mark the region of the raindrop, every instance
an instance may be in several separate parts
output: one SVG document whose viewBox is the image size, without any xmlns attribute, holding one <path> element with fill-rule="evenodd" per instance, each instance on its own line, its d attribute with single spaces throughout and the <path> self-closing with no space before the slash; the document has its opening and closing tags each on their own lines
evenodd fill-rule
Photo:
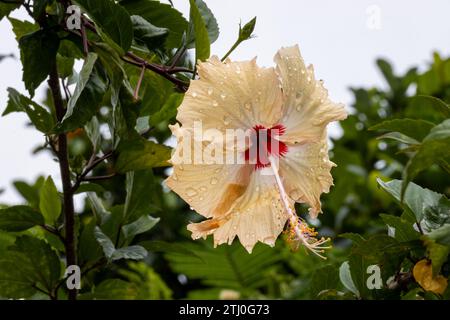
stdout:
<svg viewBox="0 0 450 320">
<path fill-rule="evenodd" d="M 212 178 L 210 181 L 211 185 L 214 185 L 218 183 L 218 179 L 216 178 Z"/>
<path fill-rule="evenodd" d="M 224 116 L 223 121 L 225 125 L 229 125 L 230 123 L 230 119 L 226 116 Z"/>
<path fill-rule="evenodd" d="M 186 191 L 186 193 L 188 197 L 192 197 L 198 194 L 198 193 L 195 189 L 191 188 L 188 188 Z"/>
<path fill-rule="evenodd" d="M 195 92 L 193 92 L 192 95 L 192 97 L 196 98 L 197 97 L 197 93 Z"/>
<path fill-rule="evenodd" d="M 208 95 L 212 95 L 213 93 L 213 89 L 212 88 L 208 88 L 207 93 Z"/>
<path fill-rule="evenodd" d="M 218 106 L 217 100 L 216 102 L 214 99 L 213 104 L 213 106 L 216 107 Z"/>
<path fill-rule="evenodd" d="M 226 96 L 224 93 L 220 93 L 222 94 L 220 96 L 222 100 L 225 100 Z"/>
</svg>

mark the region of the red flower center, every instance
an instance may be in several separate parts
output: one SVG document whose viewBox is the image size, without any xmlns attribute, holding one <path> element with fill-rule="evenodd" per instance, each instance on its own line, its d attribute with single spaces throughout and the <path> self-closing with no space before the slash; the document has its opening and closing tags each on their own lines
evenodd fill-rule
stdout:
<svg viewBox="0 0 450 320">
<path fill-rule="evenodd" d="M 270 128 L 266 128 L 261 125 L 254 126 L 250 134 L 250 139 L 251 145 L 245 152 L 244 156 L 245 156 L 246 163 L 255 164 L 255 169 L 259 169 L 270 166 L 269 156 L 273 156 L 277 157 L 284 156 L 288 150 L 287 144 L 277 139 L 285 133 L 285 126 L 278 124 Z"/>
</svg>

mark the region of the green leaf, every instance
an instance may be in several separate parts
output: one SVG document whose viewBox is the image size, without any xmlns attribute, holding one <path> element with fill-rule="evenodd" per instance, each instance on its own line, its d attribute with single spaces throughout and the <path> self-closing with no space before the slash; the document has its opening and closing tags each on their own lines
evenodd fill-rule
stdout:
<svg viewBox="0 0 450 320">
<path fill-rule="evenodd" d="M 16 239 L 15 244 L 0 256 L 0 296 L 11 298 L 27 298 L 36 292 L 36 286 L 49 292 L 55 287 L 61 275 L 61 268 L 60 261 L 57 255 L 45 241 L 29 236 L 21 236 Z"/>
<path fill-rule="evenodd" d="M 101 246 L 106 257 L 111 260 L 129 259 L 138 260 L 145 258 L 147 255 L 147 251 L 141 246 L 135 245 L 116 249 L 112 241 L 103 233 L 99 227 L 95 227 L 94 231 L 94 235 L 96 239 Z"/>
<path fill-rule="evenodd" d="M 70 58 L 66 57 L 63 56 L 58 53 L 56 58 L 58 73 L 59 77 L 60 77 L 64 79 L 70 77 L 73 73 L 73 67 L 75 62 L 74 58 Z"/>
<path fill-rule="evenodd" d="M 12 88 L 8 88 L 8 94 L 9 100 L 6 108 L 2 115 L 4 116 L 10 113 L 15 112 L 25 112 L 28 116 L 30 120 L 36 128 L 40 131 L 44 133 L 48 133 L 52 130 L 54 126 L 54 122 L 53 118 L 49 112 L 44 108 L 30 99 L 21 94 Z"/>
<path fill-rule="evenodd" d="M 170 95 L 160 110 L 152 115 L 151 115 L 149 123 L 153 126 L 157 126 L 159 123 L 173 119 L 176 115 L 177 113 L 177 109 L 183 100 L 184 94 L 174 93 Z"/>
<path fill-rule="evenodd" d="M 41 189 L 40 194 L 40 203 L 39 207 L 41 212 L 45 219 L 45 222 L 51 225 L 55 225 L 55 224 L 61 213 L 62 206 L 60 198 L 58 192 L 51 176 L 49 176 Z"/>
<path fill-rule="evenodd" d="M 189 33 L 188 38 L 195 38 L 195 52 L 196 54 L 195 59 L 196 63 L 199 60 L 203 61 L 210 57 L 210 41 L 207 28 L 204 20 L 197 5 L 195 0 L 189 0 L 190 4 L 190 23 L 192 24 L 192 28 L 189 29 Z"/>
<path fill-rule="evenodd" d="M 398 241 L 405 242 L 416 240 L 420 238 L 420 233 L 414 230 L 413 223 L 401 217 L 390 215 L 384 214 L 380 214 L 381 217 L 386 224 L 395 229 L 395 233 L 394 236 Z"/>
<path fill-rule="evenodd" d="M 133 245 L 131 246 L 123 247 L 115 250 L 111 258 L 113 260 L 128 259 L 135 260 L 139 260 L 144 259 L 147 255 L 148 254 L 146 250 L 141 246 L 137 245 Z"/>
<path fill-rule="evenodd" d="M 117 104 L 119 99 L 119 95 L 121 87 L 124 81 L 128 77 L 123 67 L 123 63 L 119 55 L 113 50 L 109 46 L 102 43 L 97 43 L 94 48 L 95 51 L 98 55 L 101 64 L 106 71 L 109 79 L 109 90 L 111 93 L 111 104 L 114 109 Z"/>
<path fill-rule="evenodd" d="M 377 138 L 380 139 L 391 139 L 405 144 L 414 145 L 419 144 L 420 142 L 416 140 L 401 133 L 397 132 L 389 132 Z"/>
<path fill-rule="evenodd" d="M 360 296 L 359 291 L 356 287 L 352 279 L 349 262 L 345 260 L 341 265 L 339 269 L 339 278 L 341 282 L 344 286 L 346 288 L 356 296 L 358 297 Z"/>
<path fill-rule="evenodd" d="M 167 146 L 143 139 L 138 140 L 122 141 L 118 148 L 118 157 L 115 166 L 116 171 L 122 173 L 126 172 L 152 168 L 156 167 L 167 166 L 168 164 L 167 160 L 170 160 L 171 149 Z"/>
<path fill-rule="evenodd" d="M 100 300 L 132 300 L 137 299 L 139 292 L 137 286 L 133 283 L 128 282 L 120 279 L 107 279 L 94 288 L 93 293 L 86 293 L 79 296 L 80 300 L 93 300 L 91 299 Z"/>
<path fill-rule="evenodd" d="M 378 178 L 377 180 L 379 185 L 395 199 L 401 204 L 403 208 L 415 216 L 417 222 L 424 221 L 420 224 L 428 229 L 433 228 L 433 216 L 436 217 L 437 210 L 429 210 L 431 209 L 446 205 L 448 208 L 448 199 L 443 195 L 421 187 L 413 183 L 410 183 L 407 188 L 403 200 L 403 204 L 401 201 L 402 180 L 392 180 L 388 182 L 384 182 Z"/>
<path fill-rule="evenodd" d="M 450 224 L 444 224 L 444 225 L 428 234 L 427 237 L 431 239 L 440 244 L 450 246 Z"/>
<path fill-rule="evenodd" d="M 49 4 L 50 0 L 34 0 L 33 3 L 33 17 L 37 19 L 42 16 L 45 12 L 46 6 Z"/>
<path fill-rule="evenodd" d="M 86 82 L 73 107 L 70 107 L 71 111 L 68 110 L 61 124 L 56 129 L 57 132 L 68 132 L 84 126 L 95 115 L 102 104 L 104 95 L 107 87 L 103 81 L 96 72 L 92 72 L 87 82 Z"/>
<path fill-rule="evenodd" d="M 113 243 L 101 230 L 97 225 L 94 230 L 94 235 L 97 241 L 101 246 L 105 255 L 108 259 L 110 259 L 115 251 L 115 247 Z"/>
<path fill-rule="evenodd" d="M 78 194 L 88 192 L 92 192 L 100 194 L 106 191 L 104 187 L 98 184 L 88 182 L 90 183 L 84 183 L 80 184 L 80 185 L 75 192 L 75 194 Z"/>
<path fill-rule="evenodd" d="M 161 3 L 159 1 L 145 0 L 126 0 L 119 3 L 128 11 L 130 15 L 135 15 L 140 16 L 153 25 L 162 28 L 170 29 L 170 32 L 165 43 L 166 48 L 170 49 L 179 47 L 183 34 L 188 30 L 188 23 L 181 13 L 167 4 Z"/>
<path fill-rule="evenodd" d="M 137 44 L 142 46 L 146 46 L 149 50 L 156 49 L 162 46 L 166 39 L 169 34 L 169 30 L 165 28 L 156 27 L 146 20 L 140 16 L 134 15 L 131 18 L 133 25 L 134 34 L 134 38 Z"/>
<path fill-rule="evenodd" d="M 156 183 L 152 170 L 143 170 L 136 172 L 128 172 L 126 175 L 126 191 L 127 193 L 123 212 L 124 222 L 133 221 L 144 215 L 146 215 L 152 212 L 157 211 L 152 203 L 153 199 L 148 195 L 148 190 L 156 190 Z"/>
<path fill-rule="evenodd" d="M 409 107 L 406 111 L 406 116 L 427 117 L 434 121 L 441 121 L 450 118 L 450 106 L 443 101 L 433 96 L 420 95 L 409 98 Z"/>
<path fill-rule="evenodd" d="M 432 263 L 432 271 L 434 276 L 438 275 L 440 272 L 442 266 L 447 260 L 448 256 L 450 252 L 450 246 L 444 245 L 437 243 L 434 241 L 429 239 L 429 237 L 424 237 L 424 242 L 426 246 L 428 254 L 428 256 Z"/>
<path fill-rule="evenodd" d="M 8 19 L 10 22 L 12 26 L 15 37 L 18 42 L 24 35 L 32 33 L 38 30 L 39 30 L 39 26 L 36 24 L 32 23 L 28 21 L 23 21 L 13 18 L 9 17 Z"/>
<path fill-rule="evenodd" d="M 396 119 L 392 120 L 388 120 L 371 127 L 369 130 L 390 131 L 394 132 L 398 132 L 409 137 L 413 138 L 418 141 L 422 141 L 427 135 L 434 126 L 434 124 L 428 121 L 417 119 Z"/>
<path fill-rule="evenodd" d="M 219 28 L 216 20 L 213 14 L 206 4 L 203 0 L 194 0 L 200 14 L 204 22 L 208 35 L 210 44 L 214 43 L 217 39 L 219 35 Z M 188 48 L 192 48 L 195 47 L 195 34 L 190 34 L 189 40 L 188 38 L 187 43 Z"/>
<path fill-rule="evenodd" d="M 184 246 L 180 244 L 163 241 L 155 240 L 151 240 L 153 241 L 144 241 L 139 243 L 139 245 L 143 246 L 147 251 L 155 253 L 160 252 L 167 253 L 180 254 L 191 255 L 196 256 L 195 252 Z"/>
<path fill-rule="evenodd" d="M 67 110 L 64 116 L 63 121 L 71 117 L 75 109 L 77 102 L 86 86 L 90 78 L 96 61 L 98 56 L 94 53 L 88 53 L 87 57 L 79 74 L 75 90 L 69 100 L 67 106 Z"/>
<path fill-rule="evenodd" d="M 281 255 L 272 248 L 258 243 L 253 250 L 252 254 L 248 254 L 240 244 L 235 242 L 232 246 L 224 245 L 214 248 L 210 244 L 209 246 L 198 244 L 183 244 L 187 249 L 193 251 L 195 254 L 170 253 L 166 255 L 171 267 L 175 272 L 185 274 L 188 278 L 200 280 L 202 284 L 212 287 L 226 288 L 246 292 L 254 290 L 268 284 L 268 280 L 267 274 L 272 266 L 273 267 L 281 260 Z"/>
<path fill-rule="evenodd" d="M 405 169 L 402 190 L 402 195 L 403 195 L 408 184 L 411 181 L 422 171 L 427 169 L 434 164 L 440 164 L 446 168 L 450 168 L 450 119 L 448 119 L 433 128 L 430 132 L 423 140 L 417 152 L 409 161 Z"/>
<path fill-rule="evenodd" d="M 360 234 L 354 233 L 342 233 L 344 234 L 340 234 L 339 237 L 348 239 L 352 240 L 353 243 L 357 245 L 358 245 L 364 242 L 365 241 L 364 236 L 363 238 Z"/>
<path fill-rule="evenodd" d="M 85 126 L 85 130 L 86 134 L 90 140 L 95 151 L 99 151 L 101 148 L 101 141 L 100 124 L 97 118 L 97 117 L 94 116 Z"/>
<path fill-rule="evenodd" d="M 38 212 L 32 209 L 30 206 L 19 205 L 5 208 L 0 210 L 0 229 L 3 230 L 13 232 L 17 232 L 26 230 L 37 225 L 43 225 L 44 221 L 43 216 Z"/>
<path fill-rule="evenodd" d="M 27 89 L 32 97 L 34 96 L 35 89 L 46 79 L 56 62 L 56 56 L 59 45 L 59 40 L 58 36 L 55 32 L 47 30 L 39 30 L 30 34 L 27 34 L 20 38 L 19 43 L 23 68 L 23 80 Z"/>
<path fill-rule="evenodd" d="M 159 222 L 160 218 L 155 218 L 149 215 L 144 215 L 140 217 L 140 218 L 133 222 L 129 224 L 123 226 L 122 229 L 124 236 L 126 239 L 130 240 L 137 235 L 148 231 L 151 229 Z"/>
<path fill-rule="evenodd" d="M 111 0 L 76 0 L 74 2 L 81 6 L 81 7 L 93 20 L 97 26 L 99 32 L 104 40 L 111 45 L 110 39 L 121 48 L 113 45 L 122 55 L 128 51 L 131 46 L 133 35 L 133 26 L 129 15 L 123 7 Z"/>
<path fill-rule="evenodd" d="M 5 17 L 9 15 L 12 11 L 20 7 L 21 4 L 19 3 L 0 3 L 0 21 Z"/>
<path fill-rule="evenodd" d="M 310 290 L 312 298 L 316 298 L 324 291 L 330 289 L 337 289 L 339 282 L 339 274 L 337 268 L 334 266 L 328 265 L 323 267 L 316 270 L 313 274 L 310 286 Z"/>
<path fill-rule="evenodd" d="M 36 208 L 40 207 L 39 206 L 39 190 L 38 190 L 24 181 L 14 181 L 13 184 L 16 189 L 20 194 L 28 203 L 31 207 Z"/>
<path fill-rule="evenodd" d="M 377 59 L 376 61 L 377 65 L 391 88 L 391 90 L 395 92 L 399 87 L 400 83 L 398 78 L 394 75 L 393 70 L 391 64 L 387 61 L 383 59 Z"/>
</svg>

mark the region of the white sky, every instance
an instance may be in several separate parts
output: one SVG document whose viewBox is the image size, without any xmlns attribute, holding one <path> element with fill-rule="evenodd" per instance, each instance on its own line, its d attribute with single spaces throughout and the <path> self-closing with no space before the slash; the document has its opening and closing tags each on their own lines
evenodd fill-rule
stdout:
<svg viewBox="0 0 450 320">
<path fill-rule="evenodd" d="M 351 103 L 350 86 L 385 86 L 374 64 L 376 57 L 387 57 L 394 65 L 396 70 L 403 72 L 410 66 L 417 65 L 423 67 L 430 61 L 432 51 L 436 50 L 446 56 L 450 51 L 450 23 L 448 16 L 450 9 L 450 1 L 446 0 L 390 0 L 369 1 L 365 0 L 225 0 L 205 0 L 217 18 L 221 31 L 220 39 L 212 46 L 212 53 L 222 56 L 236 39 L 239 20 L 246 22 L 254 16 L 258 17 L 255 33 L 258 37 L 243 44 L 233 54 L 230 58 L 239 60 L 248 59 L 258 56 L 259 65 L 272 66 L 272 58 L 278 48 L 298 43 L 306 62 L 314 64 L 318 78 L 324 79 L 325 85 L 329 90 L 331 97 L 340 102 Z M 7 190 L 0 195 L 0 203 L 16 203 L 20 198 L 11 185 L 12 180 L 20 179 L 32 182 L 40 174 L 52 174 L 58 184 L 59 178 L 58 165 L 46 154 L 32 155 L 31 150 L 44 140 L 42 135 L 34 130 L 25 127 L 26 115 L 14 113 L 0 119 L 0 189 Z M 0 62 L 0 114 L 6 107 L 7 99 L 6 88 L 13 87 L 25 94 L 24 86 L 21 81 L 22 74 L 19 60 L 7 59 Z M 14 53 L 19 58 L 19 53 L 9 22 L 4 18 L 0 23 L 0 54 Z M 188 12 L 188 0 L 173 0 L 175 6 L 184 12 Z M 24 17 L 24 13 L 16 12 L 13 16 Z M 42 98 L 42 90 L 37 93 L 37 99 Z"/>
</svg>

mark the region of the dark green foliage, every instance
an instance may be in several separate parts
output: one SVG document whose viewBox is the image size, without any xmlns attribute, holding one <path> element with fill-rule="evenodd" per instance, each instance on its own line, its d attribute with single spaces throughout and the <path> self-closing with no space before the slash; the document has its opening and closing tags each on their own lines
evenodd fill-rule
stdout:
<svg viewBox="0 0 450 320">
<path fill-rule="evenodd" d="M 435 54 L 431 65 L 423 73 L 414 67 L 400 76 L 388 61 L 379 59 L 376 63 L 388 86 L 386 90 L 378 88 L 351 88 L 354 96 L 351 115 L 341 123 L 342 137 L 333 140 L 330 156 L 338 166 L 332 172 L 335 184 L 330 193 L 322 196 L 323 214 L 317 227 L 319 234 L 333 238 L 333 249 L 326 252 L 327 261 L 303 251 L 291 252 L 281 236 L 274 248 L 258 244 L 250 256 L 238 242 L 214 248 L 210 239 L 192 242 L 185 225 L 196 217 L 185 202 L 167 190 L 163 182 L 167 178 L 171 151 L 168 141 L 171 135 L 168 125 L 173 123 L 198 61 L 209 58 L 212 43 L 218 39 L 220 29 L 214 16 L 204 0 L 190 0 L 189 21 L 173 6 L 152 0 L 75 0 L 83 9 L 86 36 L 84 45 L 80 32 L 68 31 L 64 26 L 64 8 L 61 2 L 39 0 L 30 10 L 34 22 L 22 21 L 7 16 L 21 5 L 0 3 L 0 19 L 8 17 L 20 47 L 24 84 L 30 95 L 25 95 L 12 88 L 8 89 L 9 101 L 2 113 L 24 112 L 33 126 L 42 133 L 43 139 L 36 152 L 46 150 L 58 161 L 71 185 L 63 188 L 54 177 L 39 177 L 35 182 L 15 181 L 14 186 L 23 198 L 23 205 L 0 206 L 0 298 L 67 298 L 74 293 L 66 288 L 64 274 L 69 253 L 64 240 L 70 230 L 74 232 L 73 248 L 83 275 L 79 299 L 263 298 L 290 299 L 449 299 L 449 288 L 442 296 L 428 292 L 415 281 L 411 271 L 418 260 L 429 259 L 434 276 L 449 277 L 450 227 L 449 177 L 450 169 L 450 60 Z M 76 194 L 87 196 L 84 207 L 74 215 L 73 226 L 67 223 L 68 198 Z M 54 80 L 57 70 L 60 96 L 53 85 L 44 101 L 32 101 L 36 89 L 47 79 Z M 239 27 L 236 41 L 224 58 L 242 42 L 252 38 L 257 17 Z M 382 282 L 380 289 L 369 289 L 370 266 L 378 266 Z M 81 71 L 74 70 L 75 60 L 83 60 Z M 296 212 L 306 213 L 299 204 Z"/>
</svg>

